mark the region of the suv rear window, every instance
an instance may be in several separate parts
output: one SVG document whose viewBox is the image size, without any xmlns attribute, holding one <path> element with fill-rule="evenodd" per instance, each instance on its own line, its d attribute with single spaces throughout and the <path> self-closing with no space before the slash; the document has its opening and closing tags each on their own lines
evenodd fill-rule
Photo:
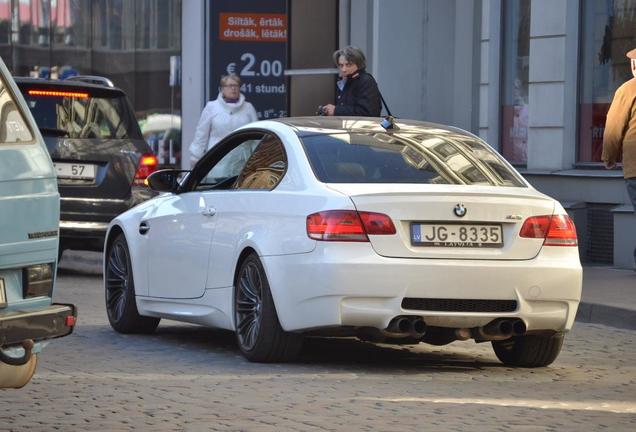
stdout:
<svg viewBox="0 0 636 432">
<path fill-rule="evenodd" d="M 394 132 L 390 133 L 339 133 L 299 137 L 303 144 L 311 165 L 317 178 L 323 183 L 417 183 L 487 185 L 517 187 L 525 187 L 524 182 L 516 172 L 510 168 L 492 148 L 480 140 L 465 135 L 425 133 L 419 134 Z"/>
<path fill-rule="evenodd" d="M 21 87 L 22 93 L 42 134 L 46 136 L 65 136 L 70 138 L 101 139 L 143 139 L 138 125 L 133 115 L 125 96 L 118 92 L 113 92 L 96 95 L 92 94 L 90 90 L 67 90 L 63 88 L 53 87 L 49 89 Z"/>
</svg>

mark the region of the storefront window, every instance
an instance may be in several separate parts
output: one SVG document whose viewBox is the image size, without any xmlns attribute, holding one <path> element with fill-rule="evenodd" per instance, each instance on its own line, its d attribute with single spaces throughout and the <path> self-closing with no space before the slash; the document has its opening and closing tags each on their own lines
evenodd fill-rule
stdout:
<svg viewBox="0 0 636 432">
<path fill-rule="evenodd" d="M 163 0 L 137 0 L 135 14 L 137 18 L 135 28 L 135 54 L 134 93 L 136 114 L 144 137 L 157 156 L 161 166 L 181 166 L 181 96 L 180 73 L 181 1 L 167 2 Z M 150 65 L 164 65 L 160 70 L 156 70 Z M 158 88 L 163 88 L 162 93 L 154 90 Z"/>
<path fill-rule="evenodd" d="M 583 5 L 582 42 L 581 51 L 582 60 L 581 71 L 579 123 L 579 141 L 578 162 L 600 162 L 602 150 L 602 140 L 607 112 L 615 91 L 623 83 L 632 77 L 629 59 L 624 55 L 636 46 L 636 0 L 584 0 Z"/>
<path fill-rule="evenodd" d="M 528 93 L 530 30 L 530 18 L 531 0 L 511 0 L 503 2 L 504 10 L 504 18 L 503 88 L 501 145 L 504 157 L 512 163 L 522 165 L 527 164 L 528 114 Z"/>
<path fill-rule="evenodd" d="M 5 62 L 5 63 L 9 62 L 11 55 L 11 27 L 12 23 L 11 16 L 11 0 L 0 0 L 0 55 Z"/>
<path fill-rule="evenodd" d="M 106 77 L 127 93 L 145 137 L 157 155 L 161 166 L 180 166 L 181 129 L 180 124 L 181 91 L 180 74 L 182 0 L 0 0 L 0 54 L 14 75 L 58 79 L 63 79 L 75 75 L 97 75 Z"/>
</svg>

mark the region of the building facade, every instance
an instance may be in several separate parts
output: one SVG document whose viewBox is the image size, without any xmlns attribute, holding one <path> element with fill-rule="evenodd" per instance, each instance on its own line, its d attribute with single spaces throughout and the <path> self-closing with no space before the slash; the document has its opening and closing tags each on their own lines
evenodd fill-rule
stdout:
<svg viewBox="0 0 636 432">
<path fill-rule="evenodd" d="M 181 51 L 181 22 L 182 0 L 0 0 L 0 55 L 14 75 L 60 79 L 77 74 L 106 76 L 117 86 L 125 91 L 132 105 L 145 137 L 164 165 L 180 164 L 180 146 L 181 90 L 177 72 Z"/>
<path fill-rule="evenodd" d="M 630 268 L 633 264 L 632 251 L 636 242 L 636 217 L 629 201 L 620 170 L 605 171 L 600 161 L 605 115 L 617 87 L 632 76 L 625 53 L 636 46 L 636 0 L 342 0 L 330 2 L 293 0 L 285 2 L 289 19 L 288 54 L 285 65 L 288 98 L 286 109 L 290 115 L 311 115 L 316 105 L 333 100 L 333 66 L 328 53 L 337 47 L 350 44 L 358 46 L 367 53 L 369 71 L 373 73 L 394 115 L 454 125 L 479 135 L 500 152 L 538 189 L 560 200 L 576 220 L 582 261 Z M 209 32 L 210 24 L 218 16 L 210 13 L 206 5 L 185 2 L 183 14 L 199 24 L 184 28 L 184 40 L 198 40 L 200 44 L 184 45 L 183 140 L 189 143 L 203 102 L 216 92 L 204 53 L 214 56 L 205 42 L 218 36 Z"/>
<path fill-rule="evenodd" d="M 0 54 L 15 75 L 63 76 L 72 73 L 107 76 L 128 93 L 146 137 L 165 165 L 189 167 L 187 152 L 203 105 L 217 94 L 220 76 L 231 71 L 242 77 L 244 93 L 263 119 L 286 115 L 314 115 L 318 106 L 334 102 L 336 77 L 330 54 L 339 47 L 355 44 L 366 52 L 368 69 L 376 78 L 393 115 L 453 125 L 476 133 L 505 156 L 538 189 L 560 200 L 576 220 L 583 262 L 632 267 L 632 251 L 636 241 L 636 217 L 627 195 L 620 170 L 605 170 L 599 160 L 606 112 L 617 87 L 632 76 L 624 53 L 636 46 L 636 0 L 191 0 L 0 0 Z"/>
</svg>

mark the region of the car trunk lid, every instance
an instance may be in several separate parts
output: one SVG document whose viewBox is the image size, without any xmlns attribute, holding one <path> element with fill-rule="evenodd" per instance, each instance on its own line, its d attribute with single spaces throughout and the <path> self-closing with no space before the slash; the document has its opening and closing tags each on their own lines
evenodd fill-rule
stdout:
<svg viewBox="0 0 636 432">
<path fill-rule="evenodd" d="M 50 137 L 45 135 L 44 138 L 56 168 L 60 190 L 64 197 L 82 198 L 99 196 L 103 198 L 124 199 L 130 195 L 130 190 L 145 143 L 141 140 L 101 139 L 93 138 L 89 139 L 56 137 Z"/>
<path fill-rule="evenodd" d="M 451 185 L 385 184 L 329 184 L 331 188 L 349 196 L 357 210 L 387 214 L 393 221 L 398 232 L 394 235 L 370 235 L 369 239 L 375 251 L 381 256 L 407 258 L 474 259 L 507 260 L 522 260 L 534 258 L 543 246 L 543 239 L 522 238 L 518 235 L 523 223 L 528 217 L 540 215 L 552 215 L 555 201 L 531 188 Z M 454 212 L 456 207 L 465 210 L 465 214 L 460 216 Z"/>
</svg>

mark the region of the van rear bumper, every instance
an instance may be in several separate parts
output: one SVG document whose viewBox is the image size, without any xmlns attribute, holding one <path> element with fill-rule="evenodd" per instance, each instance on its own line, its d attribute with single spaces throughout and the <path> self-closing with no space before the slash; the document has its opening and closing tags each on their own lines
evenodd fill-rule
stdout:
<svg viewBox="0 0 636 432">
<path fill-rule="evenodd" d="M 71 304 L 54 304 L 44 308 L 22 311 L 10 311 L 0 314 L 0 346 L 6 346 L 19 344 L 26 340 L 30 339 L 36 342 L 66 336 L 72 333 L 77 315 L 77 311 L 75 306 Z"/>
</svg>

